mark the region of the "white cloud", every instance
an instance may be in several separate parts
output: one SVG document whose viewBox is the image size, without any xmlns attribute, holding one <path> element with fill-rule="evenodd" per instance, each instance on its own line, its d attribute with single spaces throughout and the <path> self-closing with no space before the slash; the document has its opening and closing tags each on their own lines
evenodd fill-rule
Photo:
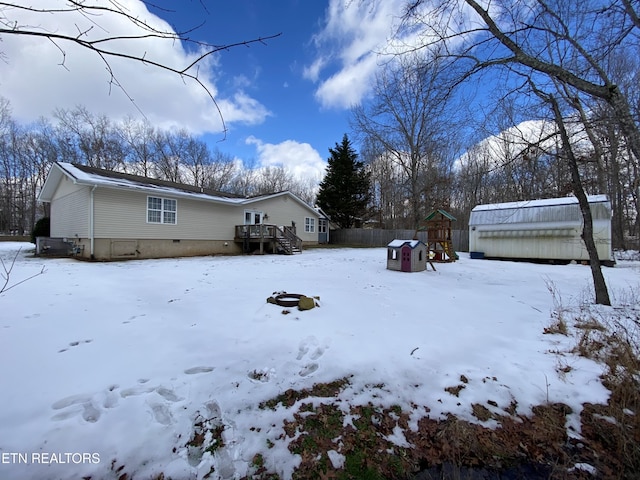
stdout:
<svg viewBox="0 0 640 480">
<path fill-rule="evenodd" d="M 272 167 L 279 166 L 283 167 L 292 174 L 295 178 L 319 182 L 325 174 L 326 163 L 315 149 L 309 143 L 302 143 L 292 140 L 287 140 L 277 144 L 266 143 L 255 137 L 251 136 L 246 139 L 246 143 L 250 145 L 255 145 L 259 167 Z"/>
<path fill-rule="evenodd" d="M 316 91 L 315 96 L 324 107 L 328 107 L 349 108 L 359 103 L 364 96 L 368 93 L 378 65 L 377 60 L 373 55 L 365 56 L 362 60 L 351 65 L 347 65 L 338 72 L 322 82 Z"/>
<path fill-rule="evenodd" d="M 407 4 L 406 0 L 377 0 L 363 1 L 329 0 L 323 29 L 312 38 L 317 51 L 316 56 L 303 71 L 303 77 L 319 84 L 314 95 L 324 108 L 348 108 L 358 103 L 370 93 L 375 81 L 376 72 L 390 62 L 394 62 L 399 54 L 418 50 L 426 45 L 437 43 L 439 36 L 428 33 L 428 29 L 418 21 L 415 25 L 405 24 L 400 29 Z M 477 22 L 477 15 L 463 1 L 455 3 L 457 11 L 460 15 L 459 24 L 447 27 L 459 30 L 467 28 L 472 33 Z M 425 20 L 434 15 L 439 15 L 438 2 L 424 2 L 417 14 Z M 465 36 L 453 35 L 447 43 L 449 48 L 454 49 L 468 37 L 474 37 L 475 32 Z"/>
<path fill-rule="evenodd" d="M 316 92 L 316 98 L 324 107 L 347 108 L 358 102 L 370 91 L 377 68 L 391 39 L 405 4 L 405 0 L 378 0 L 371 2 L 344 2 L 344 0 L 330 0 L 326 15 L 325 28 L 314 37 L 314 42 L 318 52 L 317 58 L 304 69 L 304 77 L 310 80 L 320 82 Z M 332 67 L 336 68 L 334 72 L 324 73 Z"/>
<path fill-rule="evenodd" d="M 240 122 L 251 125 L 261 123 L 271 113 L 259 102 L 242 91 L 238 91 L 231 99 L 224 99 L 217 102 L 227 123 Z"/>
<path fill-rule="evenodd" d="M 319 77 L 320 77 L 320 73 L 325 66 L 327 62 L 325 58 L 320 57 L 315 59 L 311 65 L 304 67 L 303 72 L 303 77 L 310 80 L 314 82 L 318 81 Z"/>
<path fill-rule="evenodd" d="M 2 37 L 1 50 L 6 61 L 0 81 L 0 94 L 11 102 L 13 117 L 20 121 L 30 121 L 42 116 L 49 116 L 55 108 L 72 108 L 81 104 L 96 113 L 121 118 L 128 114 L 138 115 L 137 106 L 153 124 L 163 128 L 179 127 L 187 129 L 196 134 L 221 131 L 222 123 L 216 108 L 202 87 L 190 79 L 140 63 L 117 58 L 107 58 L 116 80 L 110 84 L 111 77 L 103 60 L 93 52 L 68 42 L 59 41 L 55 44 L 45 38 L 9 34 Z M 16 9 L 4 8 L 5 20 L 15 21 L 20 25 L 36 25 L 40 31 L 74 35 L 79 31 L 88 30 L 86 38 L 93 39 L 108 36 L 140 35 L 141 31 L 131 21 L 116 15 L 102 14 L 91 18 L 75 13 L 40 14 Z M 204 84 L 215 98 L 227 124 L 238 122 L 253 124 L 262 122 L 269 113 L 265 107 L 242 91 L 223 97 L 215 84 L 215 73 L 220 70 L 219 58 L 211 55 L 201 63 L 197 72 L 199 80 Z M 199 54 L 185 50 L 180 42 L 156 39 L 114 42 L 113 48 L 128 54 L 143 56 L 149 60 L 181 70 L 195 60 Z M 140 0 L 122 0 L 118 3 L 133 16 L 160 30 L 173 31 L 169 24 L 149 12 Z M 30 7 L 53 9 L 67 7 L 67 2 L 60 0 L 30 0 Z M 113 6 L 108 0 L 95 0 L 92 5 Z M 125 89 L 126 94 L 117 86 L 116 81 Z M 135 100 L 135 105 L 128 99 L 127 95 Z"/>
</svg>

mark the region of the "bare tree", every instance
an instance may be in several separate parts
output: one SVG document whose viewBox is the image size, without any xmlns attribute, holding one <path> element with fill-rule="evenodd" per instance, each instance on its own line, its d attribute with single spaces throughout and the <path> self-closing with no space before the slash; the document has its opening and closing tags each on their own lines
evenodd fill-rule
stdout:
<svg viewBox="0 0 640 480">
<path fill-rule="evenodd" d="M 190 138 L 189 134 L 184 130 L 175 133 L 158 131 L 155 136 L 155 147 L 158 157 L 155 167 L 154 177 L 173 182 L 180 183 L 183 181 L 183 176 L 181 171 L 182 155 Z"/>
<path fill-rule="evenodd" d="M 233 156 L 224 153 L 216 148 L 211 153 L 211 161 L 205 170 L 205 180 L 207 188 L 223 192 L 230 191 L 232 181 L 237 172 L 238 166 Z"/>
<path fill-rule="evenodd" d="M 196 40 L 191 37 L 195 29 L 181 32 L 156 27 L 149 21 L 133 13 L 124 3 L 112 1 L 90 3 L 83 0 L 59 0 L 55 6 L 38 7 L 18 2 L 0 2 L 0 37 L 5 36 L 40 38 L 44 41 L 51 42 L 56 46 L 60 54 L 59 64 L 66 69 L 67 47 L 71 45 L 78 46 L 95 54 L 103 63 L 108 73 L 110 86 L 120 89 L 135 106 L 135 100 L 127 93 L 125 81 L 117 77 L 111 63 L 115 59 L 120 59 L 172 73 L 184 79 L 195 82 L 209 97 L 218 110 L 225 131 L 224 120 L 213 94 L 199 76 L 199 67 L 208 56 L 240 46 L 248 47 L 257 43 L 262 43 L 280 36 L 280 33 L 232 43 L 218 45 Z M 135 54 L 131 47 L 150 40 L 161 42 L 179 42 L 195 46 L 201 53 L 185 65 L 176 67 L 149 56 L 144 48 L 139 48 Z M 30 23 L 22 22 L 20 14 L 26 12 L 42 18 L 48 18 L 52 15 L 61 17 L 78 16 L 87 21 L 90 26 L 72 33 L 56 30 L 45 30 L 38 21 Z M 126 35 L 114 35 L 100 26 L 100 20 L 106 16 L 113 16 L 128 23 L 135 33 Z M 142 2 L 146 5 L 155 6 L 150 2 Z"/>
<path fill-rule="evenodd" d="M 411 28 L 422 28 L 423 47 L 445 49 L 449 57 L 457 62 L 461 73 L 458 82 L 463 82 L 478 73 L 490 69 L 503 71 L 512 87 L 516 85 L 520 94 L 534 92 L 550 106 L 562 140 L 561 145 L 571 171 L 571 186 L 580 204 L 585 226 L 583 238 L 591 259 L 597 302 L 608 304 L 608 296 L 602 295 L 602 278 L 592 237 L 588 227 L 591 220 L 576 156 L 570 143 L 565 123 L 567 112 L 561 109 L 557 99 L 558 95 L 602 101 L 609 107 L 612 114 L 610 120 L 618 126 L 635 158 L 640 160 L 640 132 L 628 100 L 628 93 L 608 65 L 614 54 L 637 54 L 637 35 L 640 25 L 637 21 L 637 3 L 625 0 L 610 0 L 602 2 L 570 0 L 535 0 L 531 2 L 521 2 L 517 0 L 497 0 L 486 7 L 474 0 L 451 0 L 440 2 L 434 9 L 425 0 L 417 0 L 409 5 L 406 18 Z"/>
<path fill-rule="evenodd" d="M 294 182 L 293 175 L 282 166 L 267 166 L 256 171 L 256 175 L 253 194 L 256 195 L 266 194 L 290 190 L 292 185 Z"/>
<path fill-rule="evenodd" d="M 600 262 L 593 234 L 593 221 L 591 211 L 579 171 L 577 158 L 565 124 L 564 116 L 555 95 L 542 92 L 532 85 L 534 92 L 542 99 L 549 104 L 554 116 L 562 144 L 562 153 L 566 158 L 570 167 L 572 187 L 573 192 L 577 198 L 583 218 L 583 229 L 581 237 L 585 244 L 590 260 L 591 269 L 594 282 L 596 304 L 611 305 L 606 283 L 600 267 Z"/>
<path fill-rule="evenodd" d="M 23 172 L 22 182 L 27 193 L 26 198 L 28 204 L 24 217 L 25 231 L 31 231 L 39 218 L 48 216 L 46 209 L 49 205 L 37 202 L 37 196 L 46 179 L 50 165 L 57 160 L 57 150 L 52 134 L 52 126 L 42 118 L 33 129 L 25 132 L 22 141 L 21 171 Z"/>
<path fill-rule="evenodd" d="M 75 149 L 75 158 L 81 163 L 92 167 L 110 170 L 123 170 L 128 146 L 122 135 L 122 130 L 117 126 L 105 115 L 95 116 L 83 106 L 77 106 L 72 110 L 58 109 L 53 113 L 59 123 L 59 127 L 65 132 L 66 147 Z"/>
<path fill-rule="evenodd" d="M 407 227 L 416 227 L 428 209 L 444 206 L 449 203 L 448 192 L 441 192 L 438 186 L 448 183 L 452 159 L 450 147 L 454 142 L 452 133 L 453 125 L 451 119 L 443 67 L 436 59 L 428 63 L 419 55 L 409 55 L 390 65 L 376 79 L 372 103 L 354 108 L 352 112 L 352 126 L 369 144 L 376 145 L 381 156 L 379 161 L 391 161 L 402 173 L 403 198 L 408 202 L 410 215 Z M 391 167 L 387 173 L 398 173 Z"/>
<path fill-rule="evenodd" d="M 126 170 L 131 173 L 147 177 L 151 177 L 154 171 L 154 167 L 158 159 L 158 153 L 156 149 L 155 138 L 155 131 L 154 127 L 150 125 L 148 121 L 140 122 L 128 117 L 121 126 L 122 136 L 124 142 L 126 143 L 129 154 L 129 160 L 125 166 Z"/>
<path fill-rule="evenodd" d="M 622 91 L 620 84 L 607 69 L 607 62 L 614 52 L 637 53 L 638 3 L 625 0 L 611 0 L 600 2 L 573 0 L 536 0 L 532 2 L 521 2 L 517 0 L 499 0 L 491 3 L 491 8 L 485 8 L 475 0 L 450 0 L 441 2 L 433 9 L 425 0 L 416 0 L 408 6 L 406 18 L 413 29 L 418 23 L 424 30 L 422 38 L 429 39 L 420 47 L 439 48 L 446 46 L 448 54 L 466 65 L 461 81 L 489 68 L 501 68 L 526 77 L 533 75 L 554 80 L 590 97 L 601 99 L 609 105 L 636 158 L 640 158 L 640 130 L 633 116 L 626 92 Z"/>
<path fill-rule="evenodd" d="M 190 136 L 186 141 L 181 156 L 181 160 L 189 177 L 187 182 L 198 187 L 204 187 L 208 185 L 209 181 L 207 174 L 207 169 L 211 162 L 211 156 L 206 144 L 202 141 Z"/>
</svg>

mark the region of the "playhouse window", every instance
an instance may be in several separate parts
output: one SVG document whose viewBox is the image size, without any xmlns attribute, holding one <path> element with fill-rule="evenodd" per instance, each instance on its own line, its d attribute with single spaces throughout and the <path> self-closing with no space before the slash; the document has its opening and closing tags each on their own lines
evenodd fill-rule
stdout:
<svg viewBox="0 0 640 480">
<path fill-rule="evenodd" d="M 419 253 L 418 258 L 419 256 L 418 260 L 421 261 L 423 260 L 423 253 L 420 249 Z"/>
<path fill-rule="evenodd" d="M 147 208 L 147 223 L 176 224 L 177 204 L 177 200 L 157 197 L 148 197 Z"/>
<path fill-rule="evenodd" d="M 393 260 L 397 260 L 397 250 L 396 250 L 392 248 L 388 249 L 388 259 Z"/>
</svg>

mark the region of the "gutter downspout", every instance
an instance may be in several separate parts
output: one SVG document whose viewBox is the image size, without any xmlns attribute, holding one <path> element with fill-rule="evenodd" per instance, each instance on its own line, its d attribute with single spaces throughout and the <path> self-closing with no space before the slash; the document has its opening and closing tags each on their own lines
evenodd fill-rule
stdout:
<svg viewBox="0 0 640 480">
<path fill-rule="evenodd" d="M 90 192 L 90 201 L 89 224 L 90 248 L 90 259 L 94 261 L 94 192 L 98 185 L 93 185 L 93 186 Z"/>
</svg>

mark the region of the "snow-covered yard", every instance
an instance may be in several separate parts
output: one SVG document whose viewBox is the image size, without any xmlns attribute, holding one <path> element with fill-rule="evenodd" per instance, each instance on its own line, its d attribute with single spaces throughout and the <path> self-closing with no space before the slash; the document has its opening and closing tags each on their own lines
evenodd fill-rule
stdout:
<svg viewBox="0 0 640 480">
<path fill-rule="evenodd" d="M 45 273 L 0 294 L 0 478 L 104 478 L 121 465 L 138 479 L 163 472 L 173 478 L 199 478 L 214 466 L 217 476 L 233 479 L 245 475 L 256 452 L 264 455 L 265 466 L 287 478 L 299 461 L 281 436 L 283 419 L 292 417 L 292 408 L 260 409 L 259 404 L 291 388 L 300 389 L 352 375 L 349 385 L 338 395 L 347 404 L 398 405 L 414 412 L 414 423 L 423 415 L 439 418 L 449 412 L 473 422 L 471 403 L 482 403 L 490 409 L 504 409 L 515 400 L 520 414 L 545 401 L 566 403 L 573 409 L 573 432 L 580 430 L 577 419 L 583 402 L 606 402 L 609 393 L 598 380 L 602 366 L 578 356 L 552 353 L 572 348 L 572 337 L 542 334 L 551 321 L 554 299 L 548 288 L 552 287 L 567 305 L 591 295 L 590 269 L 580 265 L 557 266 L 469 259 L 464 252 L 457 263 L 435 265 L 438 270 L 407 274 L 386 269 L 386 249 L 314 249 L 295 256 L 210 257 L 101 263 L 33 258 L 30 244 L 0 243 L 0 255 L 7 265 L 19 247 L 23 248 L 11 274 L 11 284 L 45 269 Z M 224 426 L 224 446 L 212 455 L 186 448 L 197 418 L 217 418 Z M 612 296 L 640 285 L 640 261 L 626 261 L 604 271 Z M 302 313 L 265 302 L 275 290 L 320 297 L 320 307 Z M 462 374 L 469 381 L 457 397 L 444 390 L 458 383 Z M 570 364 L 570 372 L 560 372 L 559 364 Z M 370 385 L 385 385 L 375 390 L 375 399 Z M 402 431 L 395 440 L 402 443 Z"/>
</svg>

